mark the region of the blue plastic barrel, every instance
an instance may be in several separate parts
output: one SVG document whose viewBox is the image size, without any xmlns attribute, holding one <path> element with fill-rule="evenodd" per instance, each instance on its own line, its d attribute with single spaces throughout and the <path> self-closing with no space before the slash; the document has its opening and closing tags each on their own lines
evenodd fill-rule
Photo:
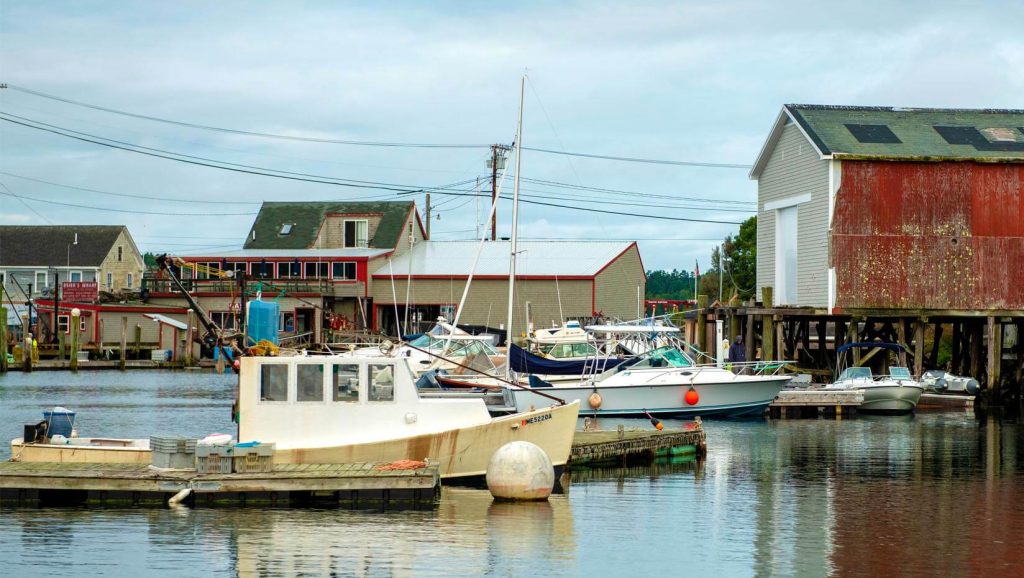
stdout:
<svg viewBox="0 0 1024 578">
<path fill-rule="evenodd" d="M 76 413 L 61 407 L 57 407 L 52 410 L 44 411 L 43 415 L 48 424 L 47 435 L 51 437 L 55 435 L 62 435 L 67 438 L 71 438 Z"/>
<path fill-rule="evenodd" d="M 247 333 L 248 345 L 254 345 L 262 340 L 266 340 L 278 345 L 279 305 L 275 302 L 266 302 L 257 300 L 247 303 Z"/>
</svg>

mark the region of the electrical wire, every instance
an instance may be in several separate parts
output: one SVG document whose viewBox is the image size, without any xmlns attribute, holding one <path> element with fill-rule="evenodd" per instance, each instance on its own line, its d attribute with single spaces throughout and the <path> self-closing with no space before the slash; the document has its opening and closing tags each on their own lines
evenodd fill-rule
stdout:
<svg viewBox="0 0 1024 578">
<path fill-rule="evenodd" d="M 4 183 L 0 180 L 0 187 L 7 191 L 7 193 L 0 193 L 17 198 L 22 204 L 38 217 L 49 225 L 53 225 L 53 223 L 46 217 L 41 214 L 28 204 L 25 199 L 16 194 Z"/>
<path fill-rule="evenodd" d="M 486 148 L 490 146 L 486 144 L 458 144 L 369 141 L 331 139 L 267 133 L 226 128 L 174 120 L 124 111 L 87 103 L 37 91 L 15 85 L 7 84 L 7 89 L 35 96 L 104 112 L 145 120 L 190 128 L 233 134 L 281 140 L 363 146 L 386 147 L 467 149 L 468 148 Z"/>
</svg>

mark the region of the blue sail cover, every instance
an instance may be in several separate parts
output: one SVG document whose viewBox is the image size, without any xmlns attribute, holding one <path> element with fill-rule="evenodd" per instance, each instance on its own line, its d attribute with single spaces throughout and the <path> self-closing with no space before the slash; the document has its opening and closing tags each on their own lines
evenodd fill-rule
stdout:
<svg viewBox="0 0 1024 578">
<path fill-rule="evenodd" d="M 564 375 L 582 375 L 586 369 L 594 367 L 594 359 L 578 360 L 557 360 L 545 358 L 531 353 L 514 344 L 509 344 L 508 355 L 508 362 L 511 369 L 518 373 Z M 621 363 L 623 359 L 613 357 L 611 358 L 598 358 L 597 363 L 598 369 L 610 369 Z"/>
</svg>

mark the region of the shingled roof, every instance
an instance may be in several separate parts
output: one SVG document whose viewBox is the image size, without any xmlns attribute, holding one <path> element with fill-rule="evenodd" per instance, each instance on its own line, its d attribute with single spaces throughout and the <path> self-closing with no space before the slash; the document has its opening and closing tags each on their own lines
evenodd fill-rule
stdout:
<svg viewBox="0 0 1024 578">
<path fill-rule="evenodd" d="M 783 129 L 788 122 L 794 122 L 823 158 L 916 161 L 1024 162 L 1024 110 L 875 107 L 787 104 L 783 108 L 751 172 L 751 177 L 756 178 L 763 168 Z"/>
<path fill-rule="evenodd" d="M 119 234 L 127 229 L 124 225 L 108 226 L 92 226 L 68 225 L 66 226 L 0 226 L 0 266 L 64 266 L 99 267 L 109 253 Z M 78 242 L 74 245 L 76 233 Z"/>
<path fill-rule="evenodd" d="M 330 214 L 381 214 L 381 220 L 373 237 L 367 241 L 370 248 L 395 248 L 407 217 L 414 208 L 413 201 L 395 202 L 264 202 L 245 242 L 244 249 L 308 249 L 312 248 L 325 217 Z M 287 235 L 280 235 L 283 224 L 294 224 Z"/>
</svg>

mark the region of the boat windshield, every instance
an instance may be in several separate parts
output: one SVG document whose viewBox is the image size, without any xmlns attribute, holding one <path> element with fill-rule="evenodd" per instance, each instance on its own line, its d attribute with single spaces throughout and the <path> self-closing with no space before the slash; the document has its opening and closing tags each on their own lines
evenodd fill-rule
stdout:
<svg viewBox="0 0 1024 578">
<path fill-rule="evenodd" d="M 912 378 L 910 373 L 909 368 L 903 367 L 890 367 L 890 377 L 898 379 L 908 379 L 908 380 Z"/>
<path fill-rule="evenodd" d="M 590 343 L 582 342 L 584 343 L 567 343 L 550 346 L 540 349 L 549 356 L 556 359 L 577 358 L 595 357 L 598 353 L 597 348 Z"/>
<path fill-rule="evenodd" d="M 447 356 L 456 357 L 462 357 L 474 354 L 481 354 L 490 356 L 499 355 L 497 351 L 486 341 L 481 339 L 460 339 L 460 336 L 453 336 Z M 408 343 L 412 346 L 427 350 L 431 352 L 441 354 L 448 340 L 446 336 L 442 337 L 425 334 Z"/>
<path fill-rule="evenodd" d="M 870 380 L 873 378 L 870 368 L 866 367 L 847 367 L 840 375 L 838 380 L 852 380 L 857 379 L 861 380 L 865 379 Z"/>
<path fill-rule="evenodd" d="M 630 366 L 631 369 L 635 369 L 653 367 L 689 367 L 693 365 L 692 361 L 684 354 L 676 348 L 669 346 L 665 346 L 653 350 L 644 355 L 635 363 Z"/>
</svg>

